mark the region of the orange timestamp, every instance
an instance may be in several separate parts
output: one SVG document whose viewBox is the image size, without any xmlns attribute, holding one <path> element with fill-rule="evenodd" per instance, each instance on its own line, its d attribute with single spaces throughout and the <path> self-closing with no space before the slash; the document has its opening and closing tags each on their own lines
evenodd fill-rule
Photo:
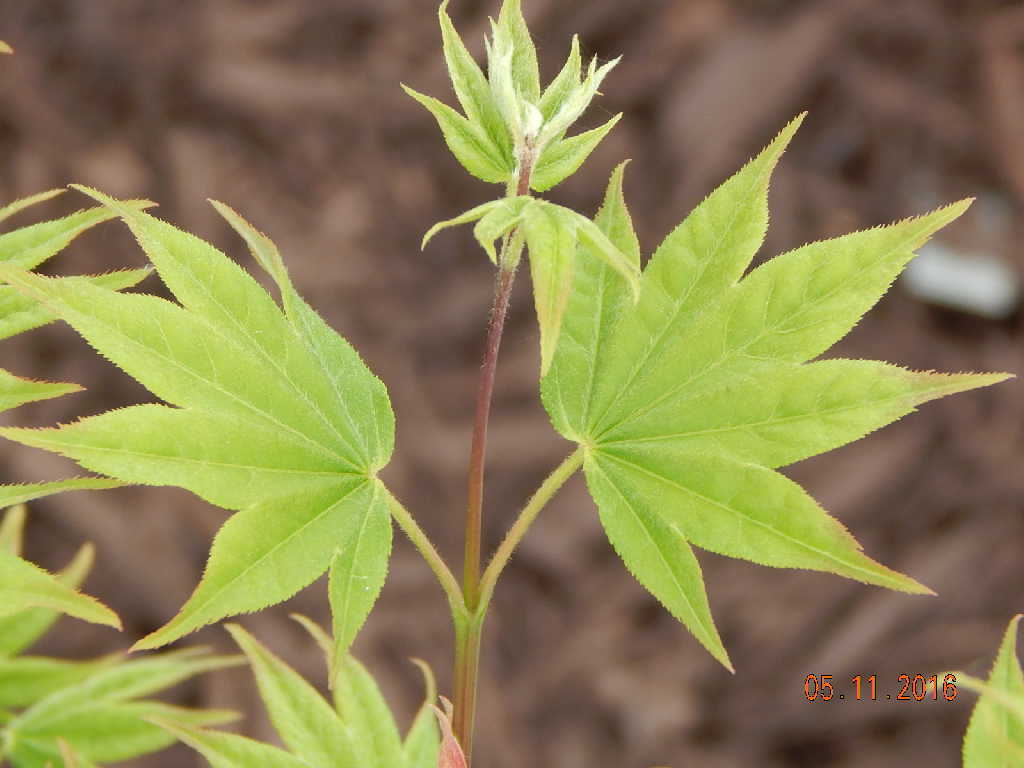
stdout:
<svg viewBox="0 0 1024 768">
<path fill-rule="evenodd" d="M 877 675 L 856 675 L 849 678 L 852 690 L 837 692 L 833 675 L 820 675 L 810 674 L 806 676 L 804 686 L 805 696 L 809 702 L 840 700 L 870 701 L 883 700 L 906 701 L 944 700 L 951 702 L 957 698 L 958 693 L 956 676 L 950 672 L 941 678 L 936 674 L 926 676 L 922 674 L 902 674 L 897 676 L 897 683 L 892 693 L 879 692 Z"/>
</svg>

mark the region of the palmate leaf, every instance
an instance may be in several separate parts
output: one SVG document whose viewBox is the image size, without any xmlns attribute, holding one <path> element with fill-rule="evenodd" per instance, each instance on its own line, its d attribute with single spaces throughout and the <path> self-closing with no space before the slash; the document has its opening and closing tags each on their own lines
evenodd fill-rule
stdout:
<svg viewBox="0 0 1024 768">
<path fill-rule="evenodd" d="M 13 611 L 0 618 L 0 761 L 7 757 L 16 768 L 89 768 L 103 762 L 127 759 L 168 746 L 174 738 L 148 721 L 154 717 L 172 718 L 177 722 L 211 726 L 235 719 L 234 713 L 219 711 L 194 711 L 140 698 L 200 673 L 240 663 L 239 657 L 213 657 L 198 649 L 128 662 L 120 653 L 85 661 L 70 661 L 48 657 L 16 655 L 46 631 L 61 611 L 88 618 L 117 620 L 109 610 L 72 589 L 83 580 L 92 562 L 92 548 L 87 544 L 56 579 L 40 571 L 34 575 L 23 570 L 0 574 L 0 612 Z M 20 558 L 25 515 L 23 506 L 10 510 L 0 525 L 0 572 L 10 561 L 34 568 Z M 25 592 L 33 592 L 28 601 L 22 599 Z"/>
<path fill-rule="evenodd" d="M 360 564 L 382 582 L 390 546 L 389 512 L 377 471 L 386 464 L 393 447 L 393 418 L 384 385 L 367 369 L 355 351 L 298 296 L 270 242 L 235 215 L 228 221 L 242 232 L 278 284 L 287 314 L 249 274 L 213 247 L 129 205 L 87 190 L 127 223 L 180 305 L 150 295 L 123 294 L 74 278 L 54 280 L 0 266 L 0 277 L 42 303 L 82 334 L 91 345 L 170 405 L 143 405 L 109 412 L 56 429 L 6 429 L 5 436 L 71 457 L 84 466 L 124 482 L 180 486 L 219 506 L 237 511 L 217 534 L 203 579 L 183 609 L 170 623 L 142 640 L 138 647 L 155 648 L 222 617 L 257 610 L 286 599 L 326 571 L 336 553 L 356 545 L 367 530 L 379 537 L 373 546 L 358 545 L 377 562 Z M 375 597 L 382 583 L 365 583 L 366 592 Z"/>
<path fill-rule="evenodd" d="M 824 571 L 914 594 L 928 589 L 868 558 L 853 537 L 795 484 L 774 469 L 853 441 L 913 411 L 926 400 L 1002 381 L 1007 374 L 949 375 L 911 372 L 882 362 L 854 360 L 810 361 L 839 340 L 880 297 L 930 234 L 962 213 L 968 203 L 959 203 L 919 218 L 810 245 L 774 258 L 742 278 L 766 233 L 769 175 L 802 118 L 796 119 L 758 156 L 711 194 L 657 249 L 640 278 L 640 299 L 634 306 L 623 283 L 582 245 L 560 339 L 549 374 L 542 381 L 543 402 L 558 432 L 583 446 L 585 475 L 610 541 L 633 574 L 726 666 L 730 664 L 710 615 L 701 572 L 689 545 L 766 565 Z M 614 174 L 596 223 L 621 250 L 640 258 L 622 192 L 622 168 Z"/>
<path fill-rule="evenodd" d="M 222 724 L 237 719 L 236 713 L 220 710 L 191 710 L 143 698 L 206 671 L 238 665 L 240 658 L 207 655 L 202 648 L 127 661 L 112 657 L 86 663 L 95 667 L 79 681 L 71 679 L 74 668 L 66 668 L 54 660 L 17 659 L 7 663 L 14 665 L 25 662 L 37 668 L 37 678 L 24 688 L 28 691 L 51 682 L 51 678 L 63 675 L 65 684 L 39 699 L 3 727 L 2 754 L 9 757 L 15 768 L 43 768 L 48 765 L 67 766 L 66 756 L 73 753 L 81 764 L 90 765 L 125 760 L 162 749 L 174 742 L 174 737 L 150 721 L 160 718 L 193 727 Z"/>
<path fill-rule="evenodd" d="M 973 711 L 965 736 L 963 747 L 963 768 L 1009 768 L 1020 765 L 1024 752 L 1024 677 L 1017 651 L 1017 639 L 1022 615 L 1013 618 L 1008 626 L 987 682 L 977 686 L 981 695 Z M 975 682 L 958 674 L 958 680 L 966 687 L 976 687 Z"/>
<path fill-rule="evenodd" d="M 229 625 L 228 630 L 248 658 L 272 723 L 287 751 L 238 736 L 198 730 L 167 719 L 158 722 L 202 754 L 217 768 L 249 768 L 256 765 L 305 766 L 309 768 L 434 768 L 437 764 L 437 725 L 423 717 L 436 693 L 428 670 L 427 699 L 403 743 L 392 715 L 371 676 L 357 661 L 347 654 L 333 667 L 335 706 L 331 705 L 311 684 L 239 626 Z M 319 627 L 303 617 L 298 617 L 325 648 L 327 660 L 331 662 L 330 641 Z"/>
<path fill-rule="evenodd" d="M 15 266 L 22 269 L 34 269 L 55 255 L 79 235 L 96 224 L 113 218 L 115 214 L 101 206 L 53 220 L 37 223 L 0 234 L 0 264 Z M 35 300 L 25 296 L 10 285 L 0 285 L 0 340 L 54 321 L 54 315 Z M 79 385 L 23 379 L 0 368 L 0 412 L 28 403 L 51 398 L 80 390 Z M 0 506 L 72 489 L 78 481 L 60 483 L 39 484 L 27 495 L 23 494 L 27 489 L 14 486 L 0 486 Z M 103 275 L 80 278 L 116 290 L 134 286 L 148 274 L 148 270 L 124 270 Z M 0 222 L 34 205 L 54 198 L 65 190 L 53 189 L 14 201 L 0 209 Z M 145 201 L 129 201 L 129 205 L 141 209 L 151 204 Z M 120 484 L 102 480 L 96 487 L 109 488 Z"/>
</svg>

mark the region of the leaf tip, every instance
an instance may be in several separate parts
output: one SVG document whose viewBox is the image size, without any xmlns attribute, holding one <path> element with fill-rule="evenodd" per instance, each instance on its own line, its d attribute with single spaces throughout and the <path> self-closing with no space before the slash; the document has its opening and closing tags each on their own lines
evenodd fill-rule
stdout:
<svg viewBox="0 0 1024 768">
<path fill-rule="evenodd" d="M 92 542 L 87 541 L 81 545 L 69 564 L 67 568 L 68 571 L 79 571 L 86 575 L 90 571 L 95 561 L 95 555 L 96 551 L 95 546 Z"/>
<path fill-rule="evenodd" d="M 938 230 L 953 222 L 965 213 L 975 201 L 975 197 L 968 197 L 941 207 L 931 212 L 918 217 L 918 221 L 927 224 L 926 231 L 922 233 L 918 242 L 914 244 L 914 249 L 919 247 Z"/>
<path fill-rule="evenodd" d="M 166 646 L 186 633 L 176 631 L 177 617 L 169 622 L 139 639 L 128 650 L 129 653 L 134 653 L 139 651 L 154 650 Z"/>
<path fill-rule="evenodd" d="M 976 197 L 970 196 L 954 202 L 939 210 L 947 211 L 952 214 L 950 221 L 958 217 L 968 210 L 973 205 L 976 200 Z"/>
<path fill-rule="evenodd" d="M 1014 373 L 1004 372 L 980 373 L 963 373 L 949 374 L 929 372 L 911 372 L 910 375 L 916 380 L 917 390 L 913 395 L 913 405 L 917 405 L 949 395 L 995 385 L 1016 377 Z"/>
<path fill-rule="evenodd" d="M 426 661 L 417 657 L 412 657 L 408 660 L 419 668 L 423 677 L 426 694 L 425 699 L 431 703 L 436 696 L 436 681 L 432 669 Z"/>
<path fill-rule="evenodd" d="M 896 588 L 909 594 L 930 597 L 937 597 L 939 593 L 927 586 L 908 576 L 900 574 L 900 585 Z"/>
<path fill-rule="evenodd" d="M 805 111 L 800 113 L 788 122 L 773 140 L 763 154 L 769 162 L 769 167 L 773 167 L 790 143 L 795 134 L 801 126 L 805 119 L 808 113 Z"/>
<path fill-rule="evenodd" d="M 111 609 L 100 601 L 90 597 L 89 599 L 95 604 L 98 610 L 96 615 L 90 620 L 96 623 L 113 628 L 120 632 L 124 630 L 122 622 L 119 616 Z"/>
<path fill-rule="evenodd" d="M 724 646 L 721 642 L 716 633 L 716 637 L 719 641 L 716 647 L 705 646 L 714 659 L 720 663 L 729 673 L 735 675 L 736 670 Z"/>
</svg>

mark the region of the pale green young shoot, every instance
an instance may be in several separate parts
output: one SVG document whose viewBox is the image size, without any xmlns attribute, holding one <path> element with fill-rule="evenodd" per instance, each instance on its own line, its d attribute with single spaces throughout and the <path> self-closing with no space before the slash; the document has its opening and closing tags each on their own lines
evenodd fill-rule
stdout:
<svg viewBox="0 0 1024 768">
<path fill-rule="evenodd" d="M 449 3 L 445 0 L 439 10 L 443 50 L 455 94 L 465 116 L 441 102 L 403 85 L 404 90 L 433 114 L 452 153 L 471 174 L 487 182 L 508 184 L 526 171 L 528 188 L 545 192 L 575 172 L 619 119 L 618 115 L 599 127 L 565 139 L 565 131 L 580 118 L 598 92 L 601 82 L 618 62 L 618 58 L 599 67 L 594 59 L 583 74 L 578 39 L 574 37 L 568 58 L 557 76 L 545 89 L 541 89 L 537 53 L 524 19 L 519 0 L 505 0 L 496 22 L 491 21 L 491 36 L 485 40 L 487 76 L 473 59 L 453 25 L 447 11 Z"/>
<path fill-rule="evenodd" d="M 437 232 L 447 228 L 476 221 L 473 233 L 493 263 L 499 262 L 494 243 L 517 229 L 524 236 L 529 256 L 536 311 L 541 335 L 541 376 L 546 373 L 553 358 L 574 278 L 574 266 L 578 251 L 585 258 L 597 258 L 606 263 L 627 283 L 635 301 L 638 296 L 640 271 L 638 262 L 627 257 L 594 222 L 567 208 L 526 196 L 516 196 L 492 201 L 476 207 L 452 219 L 435 224 L 423 238 L 424 247 Z M 502 269 L 515 269 L 515 264 L 502 263 Z"/>
</svg>

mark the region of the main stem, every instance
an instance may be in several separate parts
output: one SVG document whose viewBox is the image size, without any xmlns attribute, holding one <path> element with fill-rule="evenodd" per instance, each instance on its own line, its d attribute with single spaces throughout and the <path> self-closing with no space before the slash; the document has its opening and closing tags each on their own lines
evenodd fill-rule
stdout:
<svg viewBox="0 0 1024 768">
<path fill-rule="evenodd" d="M 465 547 L 463 589 L 467 608 L 473 611 L 478 603 L 481 562 L 482 517 L 487 436 L 489 417 L 495 381 L 498 355 L 516 271 L 501 264 L 497 275 L 494 302 L 491 310 L 484 359 L 479 379 L 469 465 L 468 484 L 468 500 L 465 530 Z"/>
<path fill-rule="evenodd" d="M 465 545 L 463 591 L 468 617 L 456 618 L 455 693 L 453 729 L 469 764 L 471 759 L 483 615 L 477 612 L 480 596 L 482 522 L 487 434 L 499 352 L 519 255 L 510 251 L 522 248 L 522 237 L 514 231 L 507 239 L 499 261 L 494 300 L 490 315 L 484 356 L 478 386 L 467 483 L 468 497 L 465 530 Z M 528 144 L 521 153 L 514 195 L 528 195 L 534 159 L 532 146 Z"/>
</svg>

